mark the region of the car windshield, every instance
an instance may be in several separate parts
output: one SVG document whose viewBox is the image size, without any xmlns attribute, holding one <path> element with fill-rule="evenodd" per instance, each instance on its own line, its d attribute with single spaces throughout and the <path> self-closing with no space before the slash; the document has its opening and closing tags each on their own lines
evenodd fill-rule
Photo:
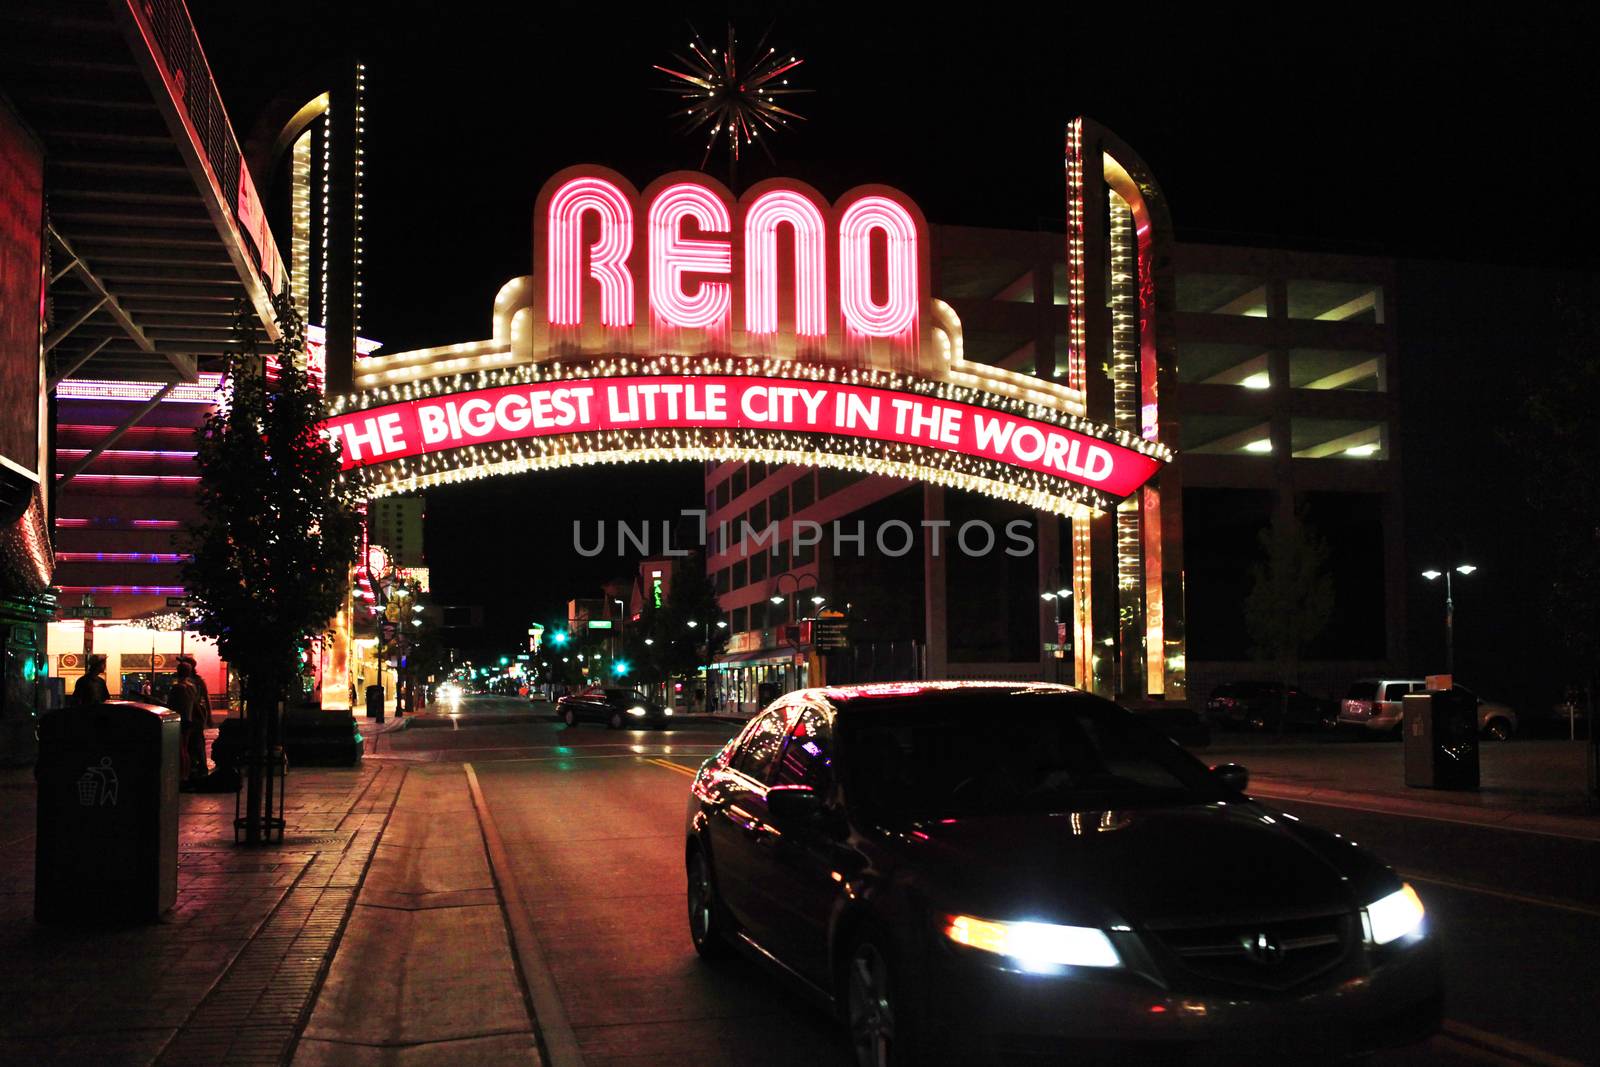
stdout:
<svg viewBox="0 0 1600 1067">
<path fill-rule="evenodd" d="M 1356 682 L 1351 685 L 1346 695 L 1346 699 L 1360 701 L 1370 701 L 1375 698 L 1377 690 L 1377 683 L 1369 680 L 1364 682 Z"/>
<path fill-rule="evenodd" d="M 626 689 L 606 689 L 605 694 L 610 700 L 621 702 L 643 703 L 646 699 L 641 693 Z"/>
<path fill-rule="evenodd" d="M 1170 741 L 1120 709 L 1085 700 L 1001 699 L 864 712 L 843 718 L 842 759 L 850 798 L 875 814 L 918 820 L 970 816 L 1100 810 L 1155 804 L 1194 803 L 1222 799 L 1226 794 L 1205 767 Z"/>
</svg>

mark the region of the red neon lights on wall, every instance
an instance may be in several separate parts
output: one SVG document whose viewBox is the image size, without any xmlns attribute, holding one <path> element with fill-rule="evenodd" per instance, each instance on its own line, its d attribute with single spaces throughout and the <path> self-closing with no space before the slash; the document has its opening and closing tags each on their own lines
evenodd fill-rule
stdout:
<svg viewBox="0 0 1600 1067">
<path fill-rule="evenodd" d="M 840 221 L 840 307 L 847 329 L 867 337 L 890 338 L 902 336 L 914 325 L 918 312 L 918 254 L 916 225 L 903 206 L 883 196 L 866 196 L 847 207 Z M 879 230 L 887 236 L 887 287 L 885 300 L 880 304 L 873 297 L 871 234 Z"/>
<path fill-rule="evenodd" d="M 821 212 L 809 198 L 790 190 L 773 190 L 758 197 L 750 206 L 745 216 L 745 329 L 752 335 L 770 335 L 778 332 L 778 227 L 788 224 L 794 233 L 795 269 L 795 333 L 811 338 L 827 335 L 826 289 L 827 285 L 825 227 Z"/>
<path fill-rule="evenodd" d="M 323 425 L 341 441 L 344 469 L 467 446 L 575 433 L 654 428 L 731 429 L 747 428 L 910 444 L 976 457 L 1098 489 L 1117 498 L 1125 498 L 1156 473 L 1161 463 L 1143 453 L 1054 424 L 929 396 L 829 382 L 747 376 L 641 377 L 588 379 L 481 389 L 381 406 L 332 418 Z"/>
<path fill-rule="evenodd" d="M 600 239 L 588 249 L 589 261 L 588 274 L 599 283 L 601 292 L 600 315 L 602 324 L 611 327 L 633 326 L 633 280 L 627 262 L 633 246 L 633 218 L 631 202 L 615 184 L 599 178 L 576 178 L 564 184 L 550 199 L 548 210 L 548 244 L 547 267 L 548 314 L 551 324 L 571 326 L 582 325 L 583 257 L 583 220 L 586 213 L 599 216 Z"/>
<path fill-rule="evenodd" d="M 731 241 L 725 237 L 721 240 L 685 237 L 682 232 L 685 220 L 693 220 L 702 233 L 729 233 L 731 226 L 729 211 L 723 200 L 703 185 L 682 182 L 659 191 L 649 208 L 649 292 L 652 314 L 665 326 L 695 329 L 727 329 L 732 305 L 731 285 L 726 281 L 699 280 L 695 294 L 685 293 L 685 274 L 727 275 L 731 272 L 732 254 Z"/>
<path fill-rule="evenodd" d="M 164 564 L 181 563 L 191 561 L 193 557 L 190 553 L 91 552 L 73 551 L 57 551 L 56 556 L 58 562 L 69 563 L 141 563 Z"/>
</svg>

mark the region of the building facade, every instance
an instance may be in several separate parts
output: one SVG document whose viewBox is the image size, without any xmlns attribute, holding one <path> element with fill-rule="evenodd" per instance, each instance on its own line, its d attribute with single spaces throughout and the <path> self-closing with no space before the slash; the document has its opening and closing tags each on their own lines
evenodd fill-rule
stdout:
<svg viewBox="0 0 1600 1067">
<path fill-rule="evenodd" d="M 1136 240 L 1115 239 L 1134 220 L 1109 178 L 1100 201 L 1101 256 L 1098 341 L 1075 343 L 1073 304 L 1073 287 L 1095 271 L 1073 271 L 1071 235 L 932 225 L 934 292 L 960 316 L 966 358 L 1056 382 L 1072 377 L 1076 350 L 1098 353 L 1087 368 L 1091 415 L 1156 430 L 1178 455 L 1147 496 L 1104 521 L 1069 520 L 894 479 L 793 466 L 707 463 L 708 565 L 733 635 L 717 672 L 723 704 L 748 712 L 785 689 L 816 683 L 904 677 L 1012 677 L 1073 682 L 1127 701 L 1203 699 L 1220 680 L 1272 676 L 1277 667 L 1257 660 L 1243 611 L 1263 529 L 1296 516 L 1333 546 L 1334 618 L 1295 668 L 1304 686 L 1333 696 L 1352 678 L 1404 660 L 1403 534 L 1397 428 L 1394 264 L 1374 258 L 1178 242 L 1145 266 Z M 1003 531 L 988 552 L 969 552 L 956 535 L 974 521 L 999 532 L 1019 523 L 1034 547 L 1028 557 L 1007 557 Z M 820 651 L 811 621 L 830 609 L 845 614 L 850 647 Z M 816 545 L 795 534 L 796 524 L 822 528 Z M 778 526 L 770 542 L 741 535 Z M 1136 366 L 1154 346 L 1157 366 Z M 1096 586 L 1095 571 L 1110 566 L 1114 573 Z"/>
</svg>

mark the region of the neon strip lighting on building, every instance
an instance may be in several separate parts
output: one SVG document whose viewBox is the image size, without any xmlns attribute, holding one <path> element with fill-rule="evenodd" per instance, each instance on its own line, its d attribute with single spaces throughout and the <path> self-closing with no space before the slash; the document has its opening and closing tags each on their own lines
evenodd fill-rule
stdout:
<svg viewBox="0 0 1600 1067">
<path fill-rule="evenodd" d="M 55 522 L 56 528 L 85 528 L 93 526 L 116 527 L 124 525 L 136 528 L 153 529 L 178 529 L 183 524 L 177 519 L 124 519 L 116 517 L 56 517 Z"/>
<path fill-rule="evenodd" d="M 918 311 L 918 257 L 916 225 L 904 207 L 885 197 L 867 195 L 847 208 L 840 220 L 840 303 L 846 329 L 866 337 L 895 338 L 905 335 L 916 322 Z M 882 231 L 887 239 L 887 288 L 885 301 L 880 305 L 872 298 L 872 231 Z"/>
<path fill-rule="evenodd" d="M 65 594 L 147 595 L 170 596 L 180 596 L 187 592 L 186 587 L 179 585 L 161 585 L 155 586 L 131 585 L 64 585 L 57 587 Z"/>
<path fill-rule="evenodd" d="M 164 387 L 164 383 L 83 379 L 66 379 L 57 387 L 56 396 L 60 399 L 129 401 L 148 401 Z M 220 373 L 201 373 L 197 383 L 181 383 L 165 396 L 162 403 L 192 403 L 215 404 L 222 377 Z"/>
<path fill-rule="evenodd" d="M 552 196 L 548 206 L 549 233 L 547 262 L 549 322 L 556 325 L 575 326 L 582 325 L 582 303 L 583 215 L 593 212 L 600 217 L 600 238 L 589 250 L 589 274 L 601 285 L 601 324 L 611 327 L 633 326 L 633 281 L 627 263 L 633 244 L 632 208 L 627 197 L 613 183 L 597 178 L 578 178 L 566 183 Z"/>
<path fill-rule="evenodd" d="M 124 435 L 130 437 L 140 436 L 163 435 L 190 437 L 197 431 L 192 426 L 134 426 L 124 431 Z M 63 423 L 57 423 L 58 433 L 78 433 L 89 434 L 99 437 L 115 431 L 118 427 L 109 425 Z"/>
<path fill-rule="evenodd" d="M 56 556 L 58 562 L 71 563 L 136 563 L 167 564 L 189 562 L 194 558 L 190 553 L 91 552 L 69 551 L 57 551 Z"/>
<path fill-rule="evenodd" d="M 795 334 L 820 338 L 827 333 L 826 290 L 826 232 L 821 212 L 811 200 L 795 192 L 776 190 L 761 195 L 749 208 L 745 220 L 745 328 L 749 334 L 766 335 L 778 333 L 778 227 L 788 224 L 794 232 L 795 268 Z"/>
<path fill-rule="evenodd" d="M 713 240 L 684 237 L 683 222 L 691 218 L 703 233 L 728 233 L 732 227 L 728 210 L 722 200 L 702 185 L 683 183 L 661 190 L 649 208 L 649 292 L 653 316 L 665 326 L 694 329 L 727 329 L 731 317 L 732 293 L 728 281 L 699 280 L 697 293 L 689 296 L 684 289 L 685 274 L 730 274 L 732 263 L 732 248 L 729 239 Z"/>
<path fill-rule="evenodd" d="M 133 450 L 111 449 L 100 453 L 97 459 L 150 459 L 163 458 L 192 459 L 198 455 L 196 450 Z M 78 458 L 88 455 L 91 450 L 80 448 L 58 448 L 57 457 L 70 458 Z"/>
<path fill-rule="evenodd" d="M 79 474 L 73 480 L 79 482 L 113 483 L 122 482 L 147 484 L 152 483 L 195 484 L 201 480 L 199 475 L 150 475 L 128 474 Z"/>
</svg>

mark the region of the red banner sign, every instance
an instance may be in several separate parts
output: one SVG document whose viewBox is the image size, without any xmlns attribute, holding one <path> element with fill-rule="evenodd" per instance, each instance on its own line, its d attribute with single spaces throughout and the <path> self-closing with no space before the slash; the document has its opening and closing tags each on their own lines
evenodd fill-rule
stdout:
<svg viewBox="0 0 1600 1067">
<path fill-rule="evenodd" d="M 481 444 L 570 434 L 663 428 L 742 429 L 826 435 L 907 444 L 976 457 L 1082 484 L 1119 499 L 1129 496 L 1157 472 L 1161 463 L 1148 455 L 1061 426 L 972 405 L 903 392 L 833 383 L 750 376 L 648 376 L 584 379 L 489 388 L 391 404 L 333 417 L 324 425 L 342 444 L 345 469 Z"/>
</svg>

